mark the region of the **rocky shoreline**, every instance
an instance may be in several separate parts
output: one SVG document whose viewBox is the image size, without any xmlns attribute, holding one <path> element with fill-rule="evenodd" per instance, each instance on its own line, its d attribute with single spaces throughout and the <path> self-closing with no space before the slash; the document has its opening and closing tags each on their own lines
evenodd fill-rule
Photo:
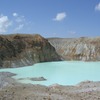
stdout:
<svg viewBox="0 0 100 100">
<path fill-rule="evenodd" d="M 100 82 L 86 81 L 80 83 L 74 86 L 64 86 L 57 84 L 52 85 L 47 87 L 48 86 L 37 85 L 27 84 L 19 83 L 14 79 L 11 77 L 15 75 L 15 74 L 7 72 L 0 72 L 0 100 L 100 100 Z"/>
</svg>

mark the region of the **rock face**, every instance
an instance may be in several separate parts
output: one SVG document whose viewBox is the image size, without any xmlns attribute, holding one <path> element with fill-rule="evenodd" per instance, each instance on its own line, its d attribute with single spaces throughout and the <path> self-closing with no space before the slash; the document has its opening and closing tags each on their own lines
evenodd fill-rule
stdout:
<svg viewBox="0 0 100 100">
<path fill-rule="evenodd" d="M 62 55 L 62 59 L 67 60 L 77 60 L 92 61 L 100 61 L 100 37 L 96 38 L 88 38 L 83 37 L 79 38 L 65 38 L 67 39 L 63 38 L 50 38 L 48 39 L 51 44 L 52 45 L 54 46 L 57 52 L 61 57 Z"/>
<path fill-rule="evenodd" d="M 56 52 L 53 46 L 51 46 L 47 39 L 46 39 L 41 36 L 37 34 L 35 35 L 20 34 L 17 34 L 13 35 L 4 35 L 0 36 L 0 66 L 1 68 L 14 67 L 28 66 L 38 62 L 55 61 L 60 60 L 60 58 Z"/>
</svg>

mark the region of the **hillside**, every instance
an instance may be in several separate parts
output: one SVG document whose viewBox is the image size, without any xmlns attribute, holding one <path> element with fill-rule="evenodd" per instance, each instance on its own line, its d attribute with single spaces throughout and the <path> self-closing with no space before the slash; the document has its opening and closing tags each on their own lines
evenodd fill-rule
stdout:
<svg viewBox="0 0 100 100">
<path fill-rule="evenodd" d="M 52 46 L 54 46 L 57 52 L 62 58 L 62 59 L 67 60 L 76 60 L 91 61 L 100 61 L 100 37 L 96 38 L 88 38 L 82 37 L 80 38 L 50 38 L 48 39 Z"/>
<path fill-rule="evenodd" d="M 5 68 L 10 67 L 17 67 L 33 65 L 35 63 L 41 62 L 54 61 L 60 60 L 60 58 L 56 52 L 53 46 L 51 46 L 47 39 L 46 39 L 41 36 L 37 34 L 33 35 L 25 34 L 14 34 L 12 35 L 1 35 L 0 38 L 0 67 L 7 67 Z"/>
</svg>

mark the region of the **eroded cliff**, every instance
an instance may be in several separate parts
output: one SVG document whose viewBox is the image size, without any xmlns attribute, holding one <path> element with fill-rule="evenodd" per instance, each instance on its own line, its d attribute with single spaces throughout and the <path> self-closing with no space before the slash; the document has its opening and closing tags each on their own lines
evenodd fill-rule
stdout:
<svg viewBox="0 0 100 100">
<path fill-rule="evenodd" d="M 100 61 L 100 37 L 96 38 L 88 38 L 83 37 L 79 38 L 65 38 L 67 39 L 63 38 L 50 38 L 48 39 L 51 44 L 52 45 L 54 46 L 57 52 L 61 57 L 62 55 L 62 59 L 67 60 L 77 60 L 92 61 Z"/>
<path fill-rule="evenodd" d="M 1 35 L 0 38 L 0 67 L 7 67 L 5 68 L 10 67 L 15 67 L 28 66 L 38 62 L 55 61 L 60 60 L 60 58 L 56 52 L 54 47 L 52 46 L 51 45 L 48 41 L 48 40 L 37 34 L 36 35 L 22 34 L 15 34 L 11 35 Z"/>
</svg>

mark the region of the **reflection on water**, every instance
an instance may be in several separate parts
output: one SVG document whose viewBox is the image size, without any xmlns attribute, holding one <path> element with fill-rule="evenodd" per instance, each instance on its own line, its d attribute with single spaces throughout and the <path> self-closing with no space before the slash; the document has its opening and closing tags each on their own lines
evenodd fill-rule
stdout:
<svg viewBox="0 0 100 100">
<path fill-rule="evenodd" d="M 53 84 L 57 83 L 63 85 L 74 85 L 80 82 L 81 81 L 87 80 L 96 81 L 100 81 L 100 62 L 88 62 L 72 61 L 62 61 L 58 62 L 53 62 L 39 63 L 32 66 L 30 66 L 18 68 L 1 69 L 0 72 L 4 72 L 3 71 L 7 72 L 11 72 L 17 74 L 17 75 L 12 78 L 14 78 L 18 80 L 19 82 L 28 83 L 36 84 L 47 85 L 47 86 Z M 35 78 L 33 77 L 39 78 L 37 77 L 42 77 L 46 79 L 48 80 L 42 81 L 33 81 L 29 79 L 31 78 Z M 20 79 L 21 78 L 23 79 Z"/>
</svg>

